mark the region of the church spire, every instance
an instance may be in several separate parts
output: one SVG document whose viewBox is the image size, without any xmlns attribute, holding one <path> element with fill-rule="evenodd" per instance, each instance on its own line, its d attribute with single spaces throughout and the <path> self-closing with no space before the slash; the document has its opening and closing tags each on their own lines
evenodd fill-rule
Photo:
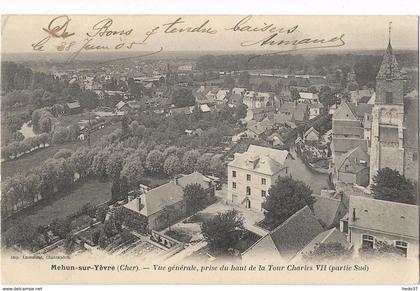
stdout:
<svg viewBox="0 0 420 291">
<path fill-rule="evenodd" d="M 391 54 L 392 52 L 391 37 L 392 26 L 392 22 L 389 22 L 389 40 L 387 49 L 387 53 L 389 51 Z"/>
<path fill-rule="evenodd" d="M 391 43 L 391 28 L 392 22 L 389 22 L 389 40 L 387 49 L 384 56 L 378 73 L 376 78 L 379 79 L 402 79 L 402 74 L 399 68 L 395 55 L 394 55 Z"/>
</svg>

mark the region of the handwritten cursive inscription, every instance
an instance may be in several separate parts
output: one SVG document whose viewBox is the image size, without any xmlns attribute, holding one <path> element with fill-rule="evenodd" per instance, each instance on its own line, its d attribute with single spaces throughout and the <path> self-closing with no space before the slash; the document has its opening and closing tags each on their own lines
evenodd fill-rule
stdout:
<svg viewBox="0 0 420 291">
<path fill-rule="evenodd" d="M 260 55 L 253 56 L 253 58 L 265 55 L 283 53 L 292 51 L 313 49 L 334 48 L 345 45 L 344 34 L 316 37 L 309 35 L 303 36 L 302 27 L 295 23 L 287 26 L 269 21 L 261 21 L 262 17 L 257 18 L 250 15 L 240 18 L 230 24 L 216 28 L 211 17 L 206 17 L 192 24 L 187 17 L 176 17 L 162 23 L 156 23 L 144 28 L 144 32 L 138 32 L 132 27 L 119 27 L 111 17 L 106 17 L 95 23 L 84 33 L 85 39 L 74 39 L 75 33 L 70 32 L 71 19 L 66 14 L 53 18 L 43 30 L 46 34 L 44 38 L 32 44 L 33 51 L 44 51 L 47 46 L 58 52 L 66 51 L 71 53 L 67 61 L 73 61 L 79 57 L 82 52 L 93 51 L 133 50 L 139 47 L 146 48 L 154 54 L 163 51 L 163 46 L 150 40 L 154 38 L 163 41 L 168 41 L 167 35 L 174 35 L 181 37 L 188 37 L 193 40 L 194 35 L 199 35 L 203 37 L 208 37 L 223 33 L 237 41 L 237 46 L 244 48 L 249 47 L 269 51 Z M 155 49 L 150 48 L 154 42 Z M 55 39 L 53 43 L 48 43 Z"/>
<path fill-rule="evenodd" d="M 162 26 L 166 27 L 164 31 L 164 33 L 181 33 L 185 32 L 192 33 L 196 32 L 197 33 L 216 34 L 217 30 L 210 27 L 208 25 L 210 22 L 210 20 L 205 20 L 201 25 L 194 27 L 189 26 L 185 27 L 186 26 L 181 26 L 179 25 L 184 23 L 186 22 L 182 20 L 182 17 L 178 17 L 175 21 L 168 23 L 163 24 Z"/>
<path fill-rule="evenodd" d="M 235 32 L 239 31 L 240 32 L 259 32 L 280 33 L 285 33 L 289 34 L 293 33 L 298 30 L 298 25 L 295 25 L 289 28 L 279 27 L 272 23 L 268 23 L 264 22 L 263 25 L 257 26 L 259 25 L 252 25 L 247 23 L 252 19 L 252 15 L 250 15 L 243 18 L 236 23 L 233 27 L 227 28 L 224 30 L 231 30 Z"/>
<path fill-rule="evenodd" d="M 119 36 L 128 36 L 133 33 L 134 30 L 132 28 L 125 30 L 112 30 L 111 27 L 114 21 L 110 18 L 106 18 L 96 23 L 92 28 L 92 32 L 86 34 L 90 37 L 94 37 L 98 36 L 100 37 Z"/>
<path fill-rule="evenodd" d="M 47 36 L 39 41 L 40 42 L 33 43 L 32 46 L 35 51 L 43 51 L 46 44 L 51 38 L 60 38 L 64 39 L 72 36 L 76 34 L 67 32 L 68 26 L 71 20 L 67 15 L 61 15 L 51 20 L 47 27 L 48 28 L 42 28 L 47 34 Z"/>
</svg>

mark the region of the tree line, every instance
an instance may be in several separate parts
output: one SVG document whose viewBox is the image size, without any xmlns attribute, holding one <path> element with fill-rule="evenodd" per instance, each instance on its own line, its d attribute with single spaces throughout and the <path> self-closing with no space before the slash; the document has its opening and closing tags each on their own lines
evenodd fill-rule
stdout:
<svg viewBox="0 0 420 291">
<path fill-rule="evenodd" d="M 142 136 L 136 136 L 139 132 L 134 120 L 128 127 L 128 136 L 123 136 L 123 131 L 120 127 L 108 135 L 103 137 L 92 147 L 81 146 L 71 153 L 58 153 L 53 157 L 47 160 L 41 165 L 24 174 L 20 173 L 12 177 L 6 177 L 2 184 L 2 209 L 4 218 L 42 199 L 46 199 L 67 191 L 76 180 L 85 179 L 92 176 L 113 181 L 112 199 L 116 199 L 122 192 L 126 193 L 130 190 L 135 190 L 144 176 L 149 175 L 164 175 L 171 177 L 182 172 L 187 173 L 197 170 L 203 173 L 213 173 L 219 175 L 224 172 L 224 164 L 218 155 L 202 153 L 193 149 L 183 148 L 146 145 L 142 140 Z"/>
</svg>

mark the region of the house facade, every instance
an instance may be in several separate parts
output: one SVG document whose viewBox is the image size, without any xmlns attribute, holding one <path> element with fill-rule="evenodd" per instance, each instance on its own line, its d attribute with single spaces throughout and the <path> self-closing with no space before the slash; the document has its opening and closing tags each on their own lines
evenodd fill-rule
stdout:
<svg viewBox="0 0 420 291">
<path fill-rule="evenodd" d="M 194 172 L 191 174 L 182 176 L 174 179 L 174 180 L 145 192 L 138 197 L 128 202 L 124 207 L 138 214 L 140 220 L 147 222 L 148 228 L 150 230 L 159 230 L 168 226 L 174 222 L 186 216 L 187 211 L 186 204 L 184 197 L 184 189 L 187 185 L 194 184 L 200 184 L 206 192 L 208 199 L 211 199 L 215 194 L 215 185 L 212 179 L 205 176 L 198 172 Z"/>
<path fill-rule="evenodd" d="M 370 164 L 369 160 L 370 158 L 366 150 L 366 146 L 361 145 L 351 150 L 345 154 L 340 156 L 337 163 L 334 178 L 341 182 L 363 186 L 367 186 L 369 183 L 369 170 Z"/>
<path fill-rule="evenodd" d="M 376 242 L 385 242 L 401 250 L 406 257 L 418 259 L 419 253 L 419 206 L 388 201 L 380 200 L 358 196 L 350 196 L 349 209 L 348 215 L 340 221 L 340 230 L 347 234 L 348 241 L 353 245 L 355 252 L 362 248 L 369 249 L 377 248 Z"/>
<path fill-rule="evenodd" d="M 259 211 L 263 211 L 262 205 L 266 198 L 269 189 L 276 181 L 280 176 L 286 176 L 291 174 L 288 166 L 288 162 L 291 158 L 290 154 L 286 151 L 252 145 L 250 145 L 247 152 L 243 153 L 236 153 L 233 161 L 228 164 L 228 201 L 237 204 Z"/>
</svg>

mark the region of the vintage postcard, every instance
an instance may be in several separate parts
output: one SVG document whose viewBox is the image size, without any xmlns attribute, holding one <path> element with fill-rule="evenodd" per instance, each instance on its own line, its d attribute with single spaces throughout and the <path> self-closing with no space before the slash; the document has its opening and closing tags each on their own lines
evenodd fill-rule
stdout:
<svg viewBox="0 0 420 291">
<path fill-rule="evenodd" d="M 1 277 L 3 284 L 384 284 L 418 284 L 419 276 L 418 141 L 419 136 L 418 57 L 418 16 L 412 16 L 116 15 L 3 15 L 1 23 Z"/>
</svg>

